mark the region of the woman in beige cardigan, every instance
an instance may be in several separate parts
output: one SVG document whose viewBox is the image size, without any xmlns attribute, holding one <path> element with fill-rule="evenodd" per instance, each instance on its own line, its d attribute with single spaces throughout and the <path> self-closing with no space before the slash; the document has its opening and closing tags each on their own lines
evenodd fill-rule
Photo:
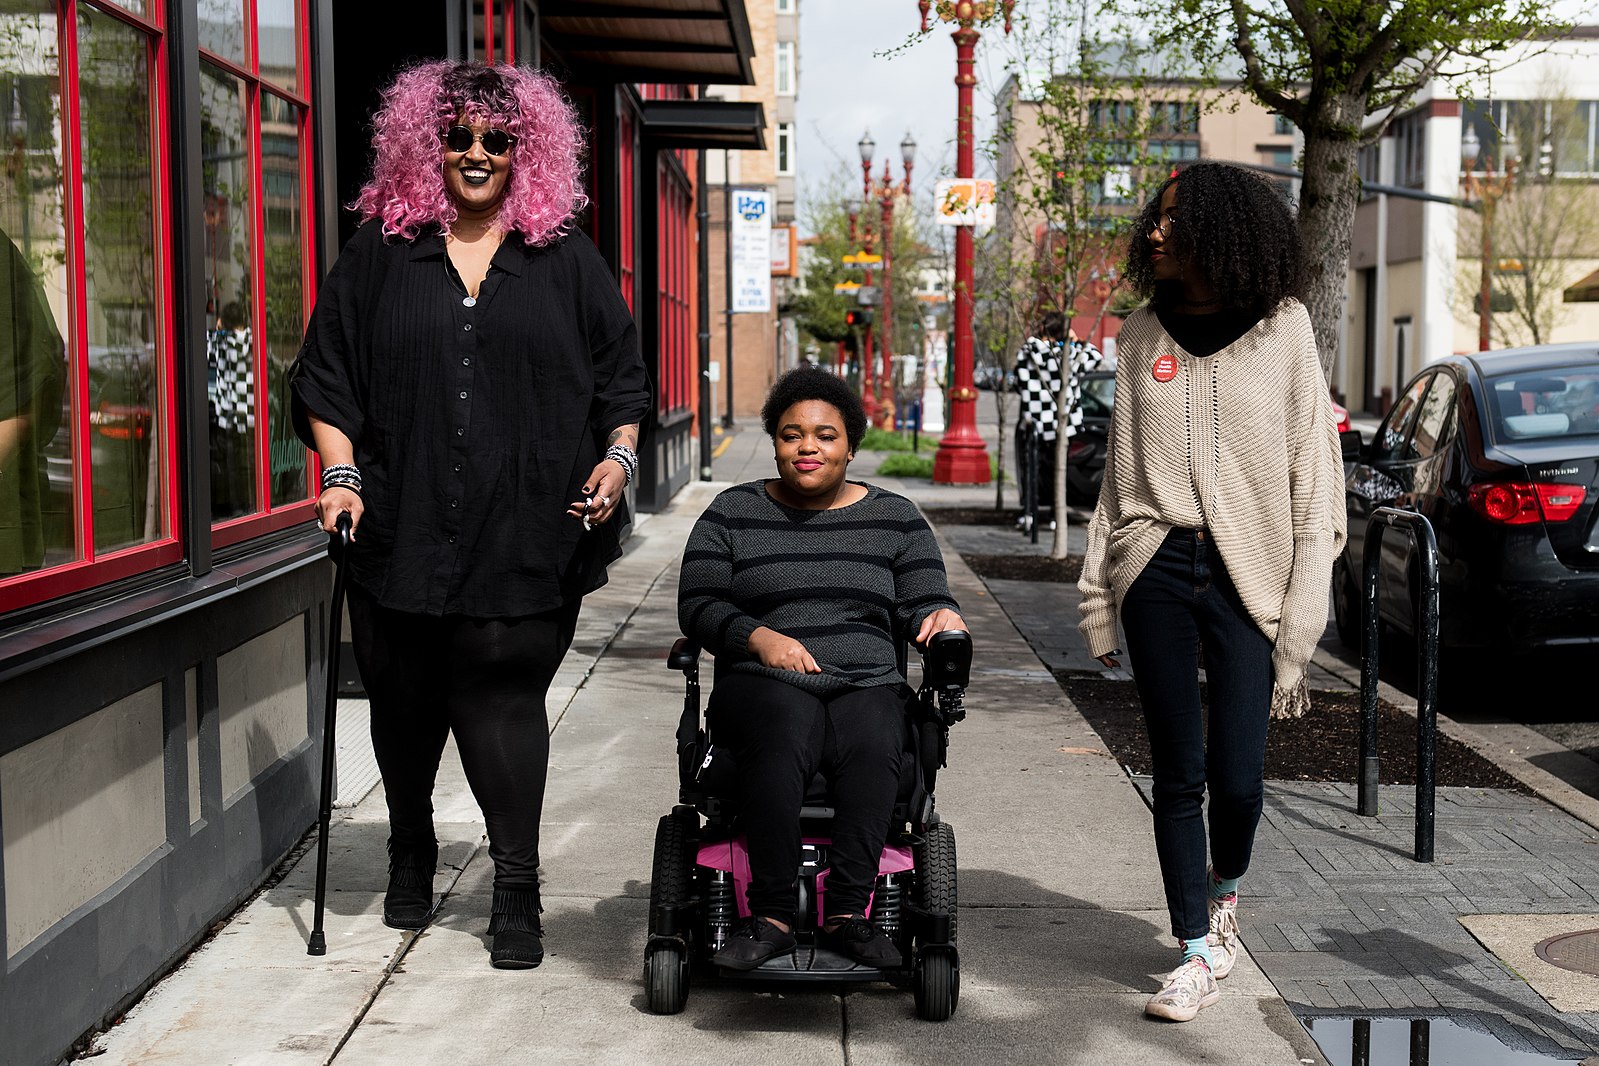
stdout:
<svg viewBox="0 0 1599 1066">
<path fill-rule="evenodd" d="M 1155 836 L 1173 932 L 1182 944 L 1183 960 L 1145 1007 L 1149 1016 L 1184 1022 L 1219 999 L 1216 981 L 1230 972 L 1238 951 L 1237 886 L 1247 867 L 1262 807 L 1265 739 L 1269 717 L 1302 715 L 1308 704 L 1305 671 L 1325 624 L 1332 561 L 1345 536 L 1340 446 L 1308 314 L 1292 295 L 1299 276 L 1298 242 L 1291 210 L 1276 187 L 1242 168 L 1202 162 L 1169 179 L 1144 209 L 1130 241 L 1128 279 L 1150 302 L 1129 316 L 1119 334 L 1116 396 L 1102 490 L 1090 529 L 1082 579 L 1081 632 L 1093 657 L 1117 667 L 1119 617 L 1146 721 L 1152 753 Z M 1208 739 L 1198 680 L 1201 641 L 1209 693 Z M 1209 789 L 1209 867 L 1202 806 Z"/>
</svg>

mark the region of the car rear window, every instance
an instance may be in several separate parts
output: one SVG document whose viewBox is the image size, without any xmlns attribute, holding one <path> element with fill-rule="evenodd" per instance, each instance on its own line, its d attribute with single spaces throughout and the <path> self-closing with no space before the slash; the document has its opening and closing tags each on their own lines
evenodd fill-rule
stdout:
<svg viewBox="0 0 1599 1066">
<path fill-rule="evenodd" d="M 1496 439 L 1504 442 L 1599 434 L 1599 368 L 1584 366 L 1550 368 L 1486 378 Z"/>
</svg>

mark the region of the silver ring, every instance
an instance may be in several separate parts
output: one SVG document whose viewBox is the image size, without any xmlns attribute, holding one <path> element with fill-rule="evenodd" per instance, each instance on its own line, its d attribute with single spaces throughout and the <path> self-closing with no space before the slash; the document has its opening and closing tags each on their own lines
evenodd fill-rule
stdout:
<svg viewBox="0 0 1599 1066">
<path fill-rule="evenodd" d="M 610 499 L 608 496 L 601 494 L 599 498 L 602 507 L 607 507 L 610 503 Z"/>
</svg>

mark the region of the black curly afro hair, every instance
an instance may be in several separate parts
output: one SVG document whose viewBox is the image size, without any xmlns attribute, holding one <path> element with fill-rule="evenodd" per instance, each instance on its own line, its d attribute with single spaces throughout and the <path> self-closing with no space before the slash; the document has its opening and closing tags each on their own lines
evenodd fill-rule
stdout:
<svg viewBox="0 0 1599 1066">
<path fill-rule="evenodd" d="M 763 405 L 761 413 L 763 427 L 768 436 L 775 438 L 779 429 L 779 420 L 788 409 L 798 403 L 815 400 L 830 404 L 842 414 L 846 436 L 851 452 L 858 450 L 867 428 L 867 419 L 861 399 L 844 380 L 815 366 L 802 365 L 786 373 L 774 383 Z"/>
<path fill-rule="evenodd" d="M 1286 297 L 1296 294 L 1300 278 L 1300 244 L 1293 210 L 1279 188 L 1256 173 L 1231 165 L 1203 161 L 1186 167 L 1161 185 L 1135 221 L 1128 249 L 1127 279 L 1138 293 L 1160 307 L 1175 298 L 1176 285 L 1155 283 L 1149 236 L 1160 217 L 1162 196 L 1171 185 L 1177 185 L 1176 214 L 1166 245 L 1181 263 L 1196 269 L 1215 290 L 1225 308 L 1267 313 Z"/>
</svg>

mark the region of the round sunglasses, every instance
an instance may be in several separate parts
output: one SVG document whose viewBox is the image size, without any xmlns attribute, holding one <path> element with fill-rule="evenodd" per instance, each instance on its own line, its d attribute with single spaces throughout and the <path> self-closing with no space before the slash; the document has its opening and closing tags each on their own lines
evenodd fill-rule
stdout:
<svg viewBox="0 0 1599 1066">
<path fill-rule="evenodd" d="M 515 136 L 497 128 L 488 129 L 481 134 L 475 134 L 469 127 L 459 124 L 449 126 L 443 136 L 443 140 L 450 151 L 457 153 L 469 152 L 474 142 L 480 142 L 487 153 L 494 156 L 504 156 L 518 140 Z"/>
</svg>

